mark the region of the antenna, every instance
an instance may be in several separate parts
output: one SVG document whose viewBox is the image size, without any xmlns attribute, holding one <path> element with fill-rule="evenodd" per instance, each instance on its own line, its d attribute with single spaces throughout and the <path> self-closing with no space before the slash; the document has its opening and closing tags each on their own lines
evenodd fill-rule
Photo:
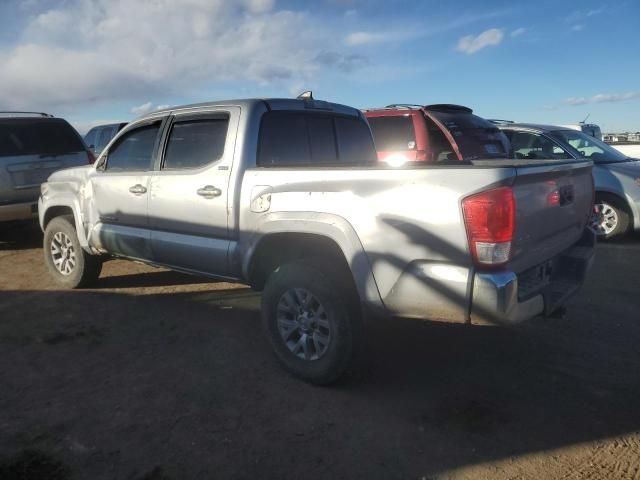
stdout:
<svg viewBox="0 0 640 480">
<path fill-rule="evenodd" d="M 585 118 L 583 121 L 579 122 L 579 124 L 585 124 L 587 120 L 590 116 L 590 112 Z"/>
</svg>

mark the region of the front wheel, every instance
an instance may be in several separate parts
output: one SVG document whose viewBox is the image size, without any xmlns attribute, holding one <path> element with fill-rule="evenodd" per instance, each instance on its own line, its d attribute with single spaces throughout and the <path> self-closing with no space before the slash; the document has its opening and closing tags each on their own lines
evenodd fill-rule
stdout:
<svg viewBox="0 0 640 480">
<path fill-rule="evenodd" d="M 91 255 L 84 251 L 80 245 L 72 216 L 59 216 L 50 221 L 45 230 L 43 246 L 45 262 L 50 273 L 59 286 L 70 289 L 86 286 L 95 281 L 99 276 L 102 265 L 100 258 Z"/>
<path fill-rule="evenodd" d="M 264 330 L 273 347 L 277 357 L 285 369 L 301 379 L 317 384 L 326 384 L 334 382 L 344 373 L 351 361 L 354 349 L 354 338 L 357 334 L 355 314 L 348 306 L 351 300 L 346 293 L 336 288 L 337 282 L 332 280 L 331 274 L 316 266 L 299 261 L 281 266 L 269 277 L 262 296 L 262 316 Z"/>
<path fill-rule="evenodd" d="M 623 235 L 629 230 L 629 214 L 622 206 L 619 201 L 608 196 L 602 196 L 597 198 L 594 206 L 594 210 L 590 222 L 590 227 L 596 234 L 598 238 L 606 240 Z"/>
</svg>

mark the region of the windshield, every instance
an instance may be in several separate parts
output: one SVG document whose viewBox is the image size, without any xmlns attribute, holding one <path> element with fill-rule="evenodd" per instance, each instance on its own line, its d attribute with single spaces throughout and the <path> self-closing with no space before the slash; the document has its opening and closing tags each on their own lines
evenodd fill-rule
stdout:
<svg viewBox="0 0 640 480">
<path fill-rule="evenodd" d="M 509 159 L 509 143 L 507 137 L 494 125 L 485 119 L 469 113 L 429 110 L 428 113 L 442 123 L 452 136 L 458 146 L 464 160 L 491 159 Z"/>
<path fill-rule="evenodd" d="M 595 138 L 574 130 L 559 130 L 550 132 L 551 136 L 562 143 L 568 149 L 579 156 L 593 161 L 595 163 L 611 163 L 628 161 L 629 159 L 626 155 L 603 142 Z"/>
</svg>

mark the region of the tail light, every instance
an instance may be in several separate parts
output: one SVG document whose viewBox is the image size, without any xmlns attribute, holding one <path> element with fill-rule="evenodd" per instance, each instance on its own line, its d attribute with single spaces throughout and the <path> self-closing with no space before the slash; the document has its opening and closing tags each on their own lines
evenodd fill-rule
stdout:
<svg viewBox="0 0 640 480">
<path fill-rule="evenodd" d="M 96 158 L 94 154 L 91 151 L 87 150 L 88 163 L 91 164 L 92 164 L 95 162 Z"/>
<path fill-rule="evenodd" d="M 470 249 L 474 263 L 478 266 L 491 267 L 499 266 L 507 262 L 510 258 L 512 242 L 515 230 L 515 200 L 512 189 L 508 186 L 483 192 L 465 198 L 462 203 L 464 218 Z"/>
</svg>

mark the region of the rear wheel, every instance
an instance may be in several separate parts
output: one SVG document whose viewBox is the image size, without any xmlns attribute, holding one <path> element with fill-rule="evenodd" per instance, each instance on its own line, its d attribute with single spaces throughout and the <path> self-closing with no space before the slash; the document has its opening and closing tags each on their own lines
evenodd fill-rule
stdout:
<svg viewBox="0 0 640 480">
<path fill-rule="evenodd" d="M 327 384 L 335 381 L 343 374 L 350 364 L 354 351 L 354 338 L 359 334 L 358 321 L 353 310 L 349 308 L 350 302 L 349 294 L 336 288 L 337 283 L 330 273 L 321 268 L 302 261 L 298 261 L 279 267 L 269 278 L 262 295 L 262 314 L 264 330 L 272 345 L 278 359 L 285 368 L 299 378 L 317 384 Z"/>
<path fill-rule="evenodd" d="M 593 212 L 590 223 L 590 227 L 596 234 L 598 238 L 606 240 L 623 235 L 629 230 L 630 222 L 630 216 L 620 200 L 610 195 L 601 195 L 596 198 Z"/>
<path fill-rule="evenodd" d="M 99 276 L 102 265 L 100 258 L 89 254 L 80 246 L 72 216 L 60 216 L 51 220 L 45 229 L 43 246 L 46 265 L 50 273 L 59 286 L 70 289 L 86 286 L 95 281 Z"/>
</svg>

